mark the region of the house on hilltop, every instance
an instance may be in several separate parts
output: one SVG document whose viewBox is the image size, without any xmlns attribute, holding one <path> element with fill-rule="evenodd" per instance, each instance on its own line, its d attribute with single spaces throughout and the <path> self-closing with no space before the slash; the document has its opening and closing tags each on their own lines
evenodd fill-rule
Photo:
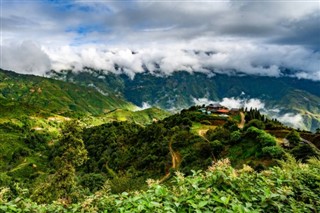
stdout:
<svg viewBox="0 0 320 213">
<path fill-rule="evenodd" d="M 227 107 L 223 106 L 220 104 L 218 103 L 214 103 L 216 104 L 209 104 L 206 108 L 207 112 L 214 113 L 224 114 L 228 114 L 229 113 L 229 109 Z"/>
</svg>

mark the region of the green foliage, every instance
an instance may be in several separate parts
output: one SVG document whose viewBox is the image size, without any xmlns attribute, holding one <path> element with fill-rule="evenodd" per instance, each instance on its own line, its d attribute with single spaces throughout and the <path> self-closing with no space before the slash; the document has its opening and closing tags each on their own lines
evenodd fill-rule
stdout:
<svg viewBox="0 0 320 213">
<path fill-rule="evenodd" d="M 303 143 L 296 146 L 292 149 L 291 148 L 290 152 L 295 158 L 304 161 L 302 162 L 306 162 L 310 157 L 316 157 L 320 158 L 320 153 L 318 149 L 308 144 Z"/>
<path fill-rule="evenodd" d="M 85 188 L 89 189 L 91 192 L 95 192 L 101 189 L 104 184 L 105 183 L 107 179 L 105 175 L 98 173 L 86 173 L 81 176 L 80 184 Z"/>
<path fill-rule="evenodd" d="M 262 149 L 262 153 L 267 156 L 272 157 L 270 158 L 280 159 L 284 156 L 285 152 L 284 151 L 281 147 L 277 146 L 267 146 L 263 148 Z"/>
<path fill-rule="evenodd" d="M 217 129 L 211 130 L 213 129 L 208 130 L 206 134 L 206 138 L 210 141 L 217 140 L 219 140 L 223 143 L 228 143 L 230 139 L 230 132 L 229 130 L 219 126 L 219 127 L 215 128 Z"/>
<path fill-rule="evenodd" d="M 256 119 L 252 119 L 254 120 L 251 120 L 246 124 L 244 129 L 246 130 L 247 129 L 250 127 L 255 127 L 259 129 L 265 129 L 265 125 L 263 121 Z"/>
<path fill-rule="evenodd" d="M 300 135 L 297 131 L 293 130 L 291 132 L 290 131 L 286 137 L 286 138 L 290 143 L 290 144 L 294 146 L 298 145 L 301 140 L 300 137 Z"/>
<path fill-rule="evenodd" d="M 240 141 L 242 137 L 242 135 L 240 131 L 238 129 L 237 131 L 233 131 L 230 135 L 230 141 L 233 145 L 234 144 Z"/>
<path fill-rule="evenodd" d="M 55 157 L 55 165 L 57 169 L 55 173 L 47 177 L 44 182 L 38 185 L 33 192 L 32 199 L 40 203 L 49 202 L 59 199 L 66 199 L 69 203 L 76 195 L 72 194 L 76 191 L 76 183 L 75 179 L 76 177 L 75 168 L 82 165 L 87 159 L 87 151 L 81 138 L 81 129 L 78 122 L 71 121 L 66 123 L 65 127 L 62 131 L 62 137 L 57 146 L 58 151 L 56 153 L 59 155 Z"/>
<path fill-rule="evenodd" d="M 226 129 L 227 129 L 232 132 L 235 131 L 239 130 L 238 125 L 238 123 L 234 120 L 227 120 L 225 124 L 222 126 Z"/>
<path fill-rule="evenodd" d="M 47 144 L 50 138 L 50 136 L 49 134 L 45 132 L 41 132 L 33 130 L 29 132 L 28 132 L 26 136 L 25 137 L 24 141 L 27 145 L 30 148 L 37 151 L 44 150 L 47 148 Z"/>
<path fill-rule="evenodd" d="M 257 138 L 258 141 L 261 145 L 261 147 L 275 146 L 276 144 L 276 139 L 271 135 L 265 132 L 261 132 L 261 133 Z"/>
<path fill-rule="evenodd" d="M 56 143 L 52 150 L 54 163 L 55 163 L 57 167 L 58 167 L 64 164 L 69 164 L 76 167 L 82 165 L 87 159 L 87 151 L 85 147 L 84 143 L 82 139 L 82 130 L 79 123 L 76 121 L 69 121 L 71 122 L 67 122 L 63 130 L 62 131 L 62 136 L 58 143 Z"/>
<path fill-rule="evenodd" d="M 65 212 L 91 212 L 95 211 L 99 212 L 103 211 L 114 212 L 293 212 L 316 212 L 320 211 L 320 190 L 319 186 L 320 182 L 320 164 L 319 160 L 315 159 L 310 160 L 308 164 L 302 164 L 295 161 L 289 156 L 288 160 L 279 162 L 282 167 L 274 167 L 261 172 L 256 172 L 250 167 L 245 165 L 240 169 L 235 169 L 230 166 L 230 162 L 226 160 L 217 161 L 204 172 L 194 171 L 192 175 L 188 177 L 184 177 L 182 173 L 176 171 L 176 176 L 169 186 L 163 185 L 151 180 L 147 180 L 149 188 L 147 190 L 136 192 L 124 192 L 120 194 L 110 194 L 110 186 L 107 182 L 101 191 L 89 196 L 74 204 L 68 204 L 62 201 L 50 204 L 40 205 L 22 197 L 8 200 L 9 191 L 4 188 L 0 190 L 0 210 L 8 212 L 23 211 L 40 212 L 50 212 L 54 211 Z"/>
<path fill-rule="evenodd" d="M 58 199 L 64 199 L 68 201 L 66 202 L 70 202 L 73 198 L 72 193 L 74 192 L 76 185 L 75 179 L 76 177 L 75 173 L 75 169 L 72 165 L 68 164 L 65 164 L 59 168 L 53 175 L 49 175 L 43 183 L 38 185 L 34 190 L 31 199 L 39 203 L 49 203 Z"/>
<path fill-rule="evenodd" d="M 211 142 L 210 141 L 210 145 L 213 155 L 214 153 L 214 156 L 218 157 L 219 155 L 223 150 L 223 145 L 219 140 L 215 140 Z"/>
</svg>

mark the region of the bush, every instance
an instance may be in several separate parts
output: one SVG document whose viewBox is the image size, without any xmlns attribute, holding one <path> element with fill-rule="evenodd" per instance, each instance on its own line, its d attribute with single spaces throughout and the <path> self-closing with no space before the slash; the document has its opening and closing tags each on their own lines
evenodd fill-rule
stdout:
<svg viewBox="0 0 320 213">
<path fill-rule="evenodd" d="M 230 141 L 233 145 L 234 144 L 240 141 L 242 136 L 240 131 L 238 130 L 233 132 L 232 132 L 230 136 Z"/>
<path fill-rule="evenodd" d="M 259 129 L 263 129 L 261 130 L 265 129 L 265 125 L 263 121 L 255 119 L 254 119 L 250 121 L 246 124 L 244 129 L 246 130 L 247 129 L 250 127 L 255 127 Z"/>
<path fill-rule="evenodd" d="M 276 145 L 276 139 L 271 135 L 265 132 L 264 132 L 257 137 L 257 138 L 259 142 L 261 145 L 261 147 L 265 147 L 274 146 Z"/>
<path fill-rule="evenodd" d="M 217 127 L 217 128 L 213 130 L 209 129 L 206 134 L 206 138 L 207 137 L 209 141 L 219 140 L 224 143 L 225 143 L 229 142 L 230 138 L 230 131 L 222 127 Z"/>
<path fill-rule="evenodd" d="M 294 147 L 290 152 L 296 159 L 301 160 L 304 162 L 305 162 L 311 157 L 320 157 L 320 153 L 314 148 L 312 147 L 308 144 L 301 144 L 299 145 Z"/>
<path fill-rule="evenodd" d="M 319 196 L 320 192 L 319 185 L 320 161 L 315 159 L 310 160 L 308 164 L 302 164 L 295 161 L 292 157 L 288 156 L 288 161 L 279 161 L 280 167 L 275 167 L 259 172 L 255 171 L 249 166 L 245 165 L 240 169 L 235 169 L 230 166 L 230 162 L 226 159 L 217 161 L 204 172 L 198 171 L 194 171 L 190 177 L 185 177 L 181 172 L 176 172 L 173 181 L 169 184 L 160 184 L 156 181 L 148 179 L 148 190 L 140 191 L 124 192 L 120 194 L 114 194 L 110 193 L 111 185 L 105 184 L 102 190 L 94 194 L 87 197 L 79 202 L 71 204 L 66 203 L 62 200 L 49 204 L 40 205 L 29 200 L 24 197 L 8 200 L 4 190 L 0 188 L 0 211 L 9 212 L 101 212 L 107 211 L 110 212 L 311 212 L 319 212 L 320 201 Z"/>
<path fill-rule="evenodd" d="M 221 153 L 223 149 L 223 144 L 218 140 L 213 140 L 215 141 L 211 141 L 210 144 L 210 145 L 212 152 L 216 157 L 219 156 L 220 152 Z"/>
<path fill-rule="evenodd" d="M 230 131 L 235 131 L 239 130 L 237 122 L 233 120 L 227 120 L 225 124 L 222 126 Z"/>
<path fill-rule="evenodd" d="M 277 146 L 267 146 L 262 149 L 262 152 L 263 154 L 272 158 L 281 159 L 284 155 L 284 151 L 281 147 Z"/>
<path fill-rule="evenodd" d="M 101 188 L 104 184 L 107 179 L 104 175 L 97 173 L 88 173 L 83 175 L 80 181 L 80 183 L 83 187 L 87 188 L 92 192 L 94 192 L 101 189 Z"/>
<path fill-rule="evenodd" d="M 247 129 L 245 133 L 245 137 L 249 137 L 248 138 L 254 139 L 260 135 L 263 134 L 263 130 L 261 130 L 257 128 L 252 126 L 253 127 L 250 127 Z"/>
<path fill-rule="evenodd" d="M 286 138 L 290 143 L 290 145 L 294 145 L 294 146 L 298 145 L 301 140 L 300 137 L 300 135 L 297 131 L 293 130 L 291 132 L 290 131 L 286 137 Z"/>
</svg>

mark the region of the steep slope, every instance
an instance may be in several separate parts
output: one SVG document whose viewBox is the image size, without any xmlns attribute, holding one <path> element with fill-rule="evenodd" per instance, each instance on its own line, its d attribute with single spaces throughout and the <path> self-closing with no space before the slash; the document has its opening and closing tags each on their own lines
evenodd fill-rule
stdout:
<svg viewBox="0 0 320 213">
<path fill-rule="evenodd" d="M 15 74 L 17 73 L 8 71 L 0 70 L 0 93 L 1 115 L 9 113 L 18 113 L 24 111 L 30 113 L 41 111 L 64 115 L 87 114 L 85 113 L 98 114 L 118 108 L 133 109 L 134 105 L 112 94 L 104 95 L 100 93 L 94 88 L 83 87 L 75 84 L 36 76 Z M 14 112 L 11 111 L 13 108 Z"/>
</svg>

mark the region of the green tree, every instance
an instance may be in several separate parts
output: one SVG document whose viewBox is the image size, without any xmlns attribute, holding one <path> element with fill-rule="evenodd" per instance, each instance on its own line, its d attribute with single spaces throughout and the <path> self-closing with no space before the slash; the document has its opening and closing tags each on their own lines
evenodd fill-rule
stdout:
<svg viewBox="0 0 320 213">
<path fill-rule="evenodd" d="M 84 144 L 81 138 L 81 129 L 78 122 L 72 121 L 67 123 L 62 131 L 62 137 L 58 144 L 58 149 L 62 155 L 56 157 L 55 161 L 57 168 L 56 172 L 52 175 L 49 175 L 46 180 L 35 189 L 31 197 L 34 200 L 40 203 L 47 203 L 59 199 L 63 199 L 67 201 L 67 202 L 71 202 L 73 196 L 77 196 L 73 194 L 76 190 L 76 182 L 75 180 L 76 176 L 75 172 L 76 170 L 75 168 L 82 165 L 87 159 L 87 152 L 85 148 Z"/>
</svg>

